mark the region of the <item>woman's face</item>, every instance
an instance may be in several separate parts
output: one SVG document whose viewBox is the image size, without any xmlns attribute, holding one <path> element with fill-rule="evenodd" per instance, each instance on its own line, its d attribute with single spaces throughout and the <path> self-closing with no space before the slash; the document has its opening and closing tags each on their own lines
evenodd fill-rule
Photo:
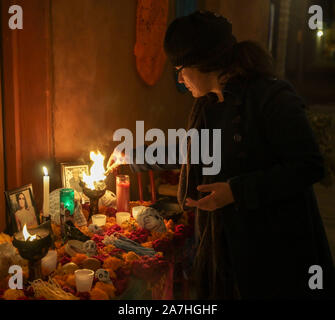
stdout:
<svg viewBox="0 0 335 320">
<path fill-rule="evenodd" d="M 21 208 L 25 208 L 25 196 L 21 193 L 18 198 L 20 208 L 23 209 Z"/>
<path fill-rule="evenodd" d="M 176 68 L 177 72 L 180 68 L 181 69 L 178 75 L 178 82 L 183 83 L 186 87 L 192 94 L 194 98 L 201 97 L 212 91 L 213 87 L 213 82 L 215 79 L 215 75 L 212 73 L 204 73 L 200 72 L 197 68 L 191 67 L 185 67 L 177 66 Z"/>
</svg>

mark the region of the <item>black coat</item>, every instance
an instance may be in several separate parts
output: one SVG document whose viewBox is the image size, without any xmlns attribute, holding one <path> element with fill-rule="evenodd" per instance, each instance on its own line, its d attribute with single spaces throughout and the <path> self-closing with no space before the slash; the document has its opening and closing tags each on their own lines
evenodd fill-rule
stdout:
<svg viewBox="0 0 335 320">
<path fill-rule="evenodd" d="M 198 255 L 203 263 L 199 270 L 197 281 L 200 287 L 199 298 L 228 298 L 232 295 L 223 288 L 235 285 L 238 289 L 238 294 L 242 299 L 265 298 L 310 298 L 333 297 L 334 279 L 334 269 L 329 247 L 312 185 L 324 177 L 323 160 L 304 111 L 304 104 L 286 81 L 257 79 L 250 81 L 229 82 L 224 89 L 224 103 L 208 103 L 203 111 L 202 128 L 210 129 L 219 128 L 223 129 L 221 144 L 221 172 L 215 176 L 202 176 L 200 180 L 203 184 L 222 181 L 229 181 L 236 202 L 213 212 L 198 212 L 198 220 L 200 237 L 204 234 L 206 227 L 208 232 L 207 238 Z M 311 290 L 308 285 L 310 277 L 309 268 L 314 265 L 320 265 L 323 270 L 323 290 Z M 191 186 L 195 192 L 196 186 Z"/>
</svg>

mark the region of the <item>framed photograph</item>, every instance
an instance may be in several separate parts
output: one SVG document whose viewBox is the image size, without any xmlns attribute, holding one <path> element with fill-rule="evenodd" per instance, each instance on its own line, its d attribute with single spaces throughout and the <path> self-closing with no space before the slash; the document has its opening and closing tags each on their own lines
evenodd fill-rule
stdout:
<svg viewBox="0 0 335 320">
<path fill-rule="evenodd" d="M 61 166 L 61 170 L 62 184 L 63 188 L 71 188 L 83 195 L 83 191 L 79 184 L 80 180 L 84 179 L 83 178 L 83 173 L 89 175 L 89 165 L 87 164 L 80 164 L 62 163 Z"/>
<path fill-rule="evenodd" d="M 37 227 L 40 223 L 38 210 L 36 208 L 35 199 L 34 201 L 32 185 L 30 184 L 14 190 L 5 192 L 7 204 L 9 211 L 11 227 L 12 231 L 15 232 L 21 231 L 25 224 L 29 228 Z"/>
</svg>

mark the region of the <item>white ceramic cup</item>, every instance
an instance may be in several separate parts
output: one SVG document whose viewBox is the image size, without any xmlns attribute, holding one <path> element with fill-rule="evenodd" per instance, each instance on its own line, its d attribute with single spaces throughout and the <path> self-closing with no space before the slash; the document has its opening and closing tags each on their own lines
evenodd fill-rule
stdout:
<svg viewBox="0 0 335 320">
<path fill-rule="evenodd" d="M 80 269 L 75 271 L 75 275 L 76 287 L 78 292 L 89 292 L 91 289 L 93 282 L 94 276 L 94 272 L 93 270 L 85 269 Z"/>
<path fill-rule="evenodd" d="M 129 212 L 117 212 L 116 215 L 116 222 L 119 226 L 120 225 L 124 222 L 130 219 L 131 216 Z"/>
<path fill-rule="evenodd" d="M 94 224 L 98 226 L 99 227 L 104 226 L 106 223 L 106 215 L 102 214 L 97 214 L 92 216 L 92 224 Z"/>
</svg>

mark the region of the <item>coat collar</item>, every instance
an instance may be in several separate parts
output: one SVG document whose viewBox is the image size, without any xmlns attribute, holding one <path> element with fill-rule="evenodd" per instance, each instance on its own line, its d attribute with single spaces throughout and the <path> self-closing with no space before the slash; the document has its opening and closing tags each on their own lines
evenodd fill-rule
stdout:
<svg viewBox="0 0 335 320">
<path fill-rule="evenodd" d="M 247 86 L 248 88 L 249 81 L 248 79 L 238 78 L 233 78 L 235 79 L 230 79 L 226 84 L 222 92 L 225 100 L 230 102 L 234 105 L 240 105 L 243 103 L 246 92 Z"/>
</svg>

